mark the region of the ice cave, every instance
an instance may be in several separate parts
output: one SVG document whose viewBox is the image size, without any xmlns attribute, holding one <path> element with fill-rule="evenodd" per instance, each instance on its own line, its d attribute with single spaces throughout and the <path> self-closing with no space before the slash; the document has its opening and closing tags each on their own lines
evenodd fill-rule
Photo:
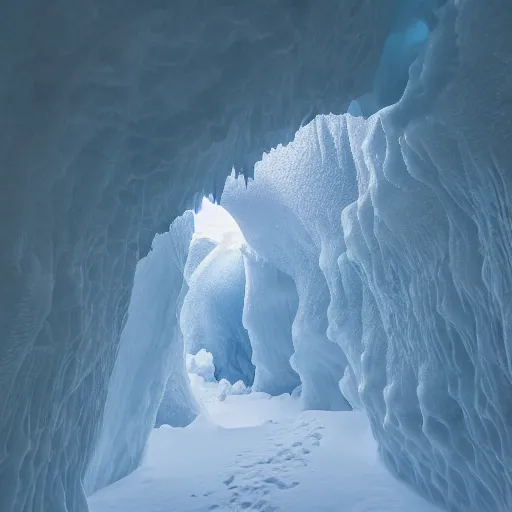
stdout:
<svg viewBox="0 0 512 512">
<path fill-rule="evenodd" d="M 512 506 L 512 30 L 511 0 L 53 0 L 4 0 L 0 5 L 0 219 L 0 512 L 224 512 L 249 510 L 269 512 L 511 512 Z"/>
</svg>

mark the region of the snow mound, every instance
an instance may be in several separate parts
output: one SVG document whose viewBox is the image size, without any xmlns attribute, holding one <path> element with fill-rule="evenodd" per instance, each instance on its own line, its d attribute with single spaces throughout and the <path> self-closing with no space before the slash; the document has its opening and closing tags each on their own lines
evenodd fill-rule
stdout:
<svg viewBox="0 0 512 512">
<path fill-rule="evenodd" d="M 205 382 L 215 382 L 215 366 L 213 362 L 213 354 L 204 349 L 200 349 L 195 355 L 190 354 L 186 354 L 186 365 L 188 373 L 197 375 L 203 378 Z"/>
</svg>

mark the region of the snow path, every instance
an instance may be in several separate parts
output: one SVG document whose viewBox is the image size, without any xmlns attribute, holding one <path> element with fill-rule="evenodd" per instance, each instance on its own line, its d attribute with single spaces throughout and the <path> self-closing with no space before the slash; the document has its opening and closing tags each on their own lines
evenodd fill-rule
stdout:
<svg viewBox="0 0 512 512">
<path fill-rule="evenodd" d="M 187 428 L 162 427 L 153 431 L 143 465 L 128 477 L 94 494 L 89 500 L 90 512 L 191 512 L 224 511 L 303 512 L 434 512 L 438 510 L 395 481 L 380 464 L 376 452 L 376 446 L 364 415 L 358 412 L 329 412 L 311 411 L 300 413 L 298 401 L 287 396 L 271 398 L 263 393 L 228 397 L 224 402 L 216 401 L 213 391 L 204 397 L 205 413 Z"/>
</svg>

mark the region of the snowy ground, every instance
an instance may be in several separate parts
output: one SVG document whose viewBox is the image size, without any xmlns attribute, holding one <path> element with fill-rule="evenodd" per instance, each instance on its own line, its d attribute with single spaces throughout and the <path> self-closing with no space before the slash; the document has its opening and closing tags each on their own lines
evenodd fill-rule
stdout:
<svg viewBox="0 0 512 512">
<path fill-rule="evenodd" d="M 199 389 L 206 412 L 187 428 L 162 427 L 153 431 L 144 463 L 138 470 L 126 478 L 94 494 L 89 500 L 90 512 L 168 512 L 241 511 L 246 510 L 296 512 L 438 512 L 437 508 L 431 506 L 392 478 L 380 464 L 376 455 L 376 447 L 363 414 L 351 412 L 300 412 L 298 400 L 287 395 L 272 398 L 263 393 L 228 395 L 224 401 L 218 400 L 219 388 L 216 384 L 202 384 Z"/>
</svg>

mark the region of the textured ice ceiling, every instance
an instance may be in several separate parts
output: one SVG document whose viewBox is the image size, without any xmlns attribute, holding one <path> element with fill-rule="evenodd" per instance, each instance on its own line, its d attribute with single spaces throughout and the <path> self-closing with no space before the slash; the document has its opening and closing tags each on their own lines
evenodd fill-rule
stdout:
<svg viewBox="0 0 512 512">
<path fill-rule="evenodd" d="M 6 0 L 0 7 L 0 320 L 0 511 L 5 512 L 84 512 L 87 508 L 81 480 L 93 454 L 121 334 L 125 323 L 136 264 L 148 251 L 153 237 L 207 191 L 218 195 L 231 168 L 249 175 L 263 151 L 291 140 L 297 128 L 319 113 L 342 113 L 355 97 L 366 114 L 400 98 L 417 44 L 433 28 L 426 56 L 412 68 L 412 80 L 401 102 L 349 132 L 359 198 L 344 212 L 337 252 L 347 246 L 340 275 L 321 284 L 331 295 L 342 278 L 348 307 L 364 313 L 366 325 L 335 323 L 330 333 L 356 368 L 345 336 L 356 333 L 386 361 L 361 357 L 363 381 L 360 393 L 387 461 L 397 475 L 437 502 L 460 512 L 507 512 L 511 507 L 510 388 L 510 319 L 511 311 L 510 174 L 512 11 L 507 0 L 450 0 L 438 27 L 429 9 L 434 2 L 383 0 L 303 0 L 69 1 Z M 403 370 L 399 381 L 387 381 L 390 367 Z M 334 277 L 332 260 L 325 274 Z M 392 74 L 384 71 L 400 60 Z M 312 403 L 320 396 L 311 388 Z"/>
</svg>

